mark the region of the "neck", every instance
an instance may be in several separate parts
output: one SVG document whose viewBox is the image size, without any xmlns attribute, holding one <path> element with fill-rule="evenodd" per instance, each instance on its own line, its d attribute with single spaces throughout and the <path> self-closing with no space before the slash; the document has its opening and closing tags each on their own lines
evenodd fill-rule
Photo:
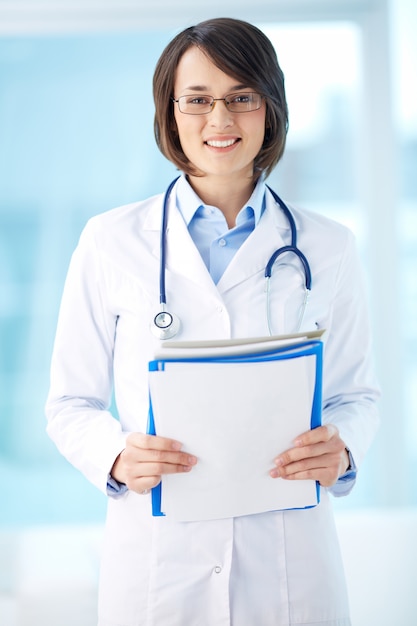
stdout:
<svg viewBox="0 0 417 626">
<path fill-rule="evenodd" d="M 216 177 L 216 180 L 209 176 L 198 177 L 194 176 L 188 176 L 188 181 L 204 203 L 219 208 L 224 215 L 229 228 L 235 227 L 236 217 L 241 209 L 249 199 L 254 189 L 255 184 L 252 178 L 242 178 Z"/>
</svg>

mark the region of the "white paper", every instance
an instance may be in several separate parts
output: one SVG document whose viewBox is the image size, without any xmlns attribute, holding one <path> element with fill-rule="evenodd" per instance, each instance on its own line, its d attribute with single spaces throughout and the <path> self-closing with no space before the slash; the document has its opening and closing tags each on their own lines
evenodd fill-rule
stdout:
<svg viewBox="0 0 417 626">
<path fill-rule="evenodd" d="M 216 363 L 210 362 L 165 362 L 163 371 L 150 371 L 150 388 L 156 433 L 183 442 L 183 449 L 197 456 L 199 462 L 189 473 L 163 475 L 161 510 L 170 518 L 183 521 L 204 520 L 253 514 L 270 510 L 305 507 L 317 504 L 316 481 L 291 481 L 270 478 L 269 471 L 274 467 L 273 460 L 281 452 L 291 447 L 295 438 L 310 428 L 316 369 L 316 355 L 305 355 L 296 358 L 261 362 Z"/>
<path fill-rule="evenodd" d="M 162 343 L 159 350 L 155 355 L 156 359 L 162 358 L 163 359 L 190 357 L 194 358 L 206 356 L 212 358 L 215 356 L 237 355 L 242 354 L 247 355 L 261 353 L 267 350 L 272 350 L 288 346 L 292 346 L 296 348 L 303 342 L 314 339 L 319 340 L 325 332 L 325 329 L 317 329 L 313 331 L 283 335 L 258 337 L 239 339 L 240 338 L 217 340 L 189 341 L 166 341 Z"/>
</svg>

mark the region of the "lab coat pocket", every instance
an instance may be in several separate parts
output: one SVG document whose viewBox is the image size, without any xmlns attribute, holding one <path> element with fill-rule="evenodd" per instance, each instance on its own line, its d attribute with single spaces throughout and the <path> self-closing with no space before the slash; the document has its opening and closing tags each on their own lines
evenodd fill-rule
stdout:
<svg viewBox="0 0 417 626">
<path fill-rule="evenodd" d="M 229 623 L 229 613 L 228 596 L 230 560 L 231 560 L 230 537 L 233 524 L 232 519 L 216 520 L 209 522 L 171 522 L 168 516 L 164 518 L 154 518 L 154 527 L 152 545 L 152 568 L 148 593 L 148 619 L 147 626 L 158 626 L 168 624 L 172 626 L 210 626 Z M 216 574 L 216 566 L 222 565 L 222 576 Z"/>
</svg>

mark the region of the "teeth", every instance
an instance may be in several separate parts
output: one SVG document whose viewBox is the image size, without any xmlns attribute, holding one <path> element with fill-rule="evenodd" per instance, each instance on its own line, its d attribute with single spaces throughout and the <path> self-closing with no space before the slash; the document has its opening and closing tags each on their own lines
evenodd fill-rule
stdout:
<svg viewBox="0 0 417 626">
<path fill-rule="evenodd" d="M 231 140 L 219 141 L 214 140 L 212 141 L 208 141 L 206 142 L 209 146 L 219 148 L 225 148 L 230 146 L 234 144 L 236 140 L 234 139 L 229 139 Z"/>
</svg>

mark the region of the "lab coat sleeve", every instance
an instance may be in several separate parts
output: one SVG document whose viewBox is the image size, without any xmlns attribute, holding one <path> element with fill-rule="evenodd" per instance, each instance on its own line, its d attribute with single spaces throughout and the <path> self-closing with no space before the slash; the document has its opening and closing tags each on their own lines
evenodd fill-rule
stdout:
<svg viewBox="0 0 417 626">
<path fill-rule="evenodd" d="M 110 493 L 107 489 L 107 478 L 115 459 L 124 448 L 127 434 L 122 432 L 120 422 L 108 411 L 111 403 L 113 380 L 112 371 L 114 342 L 117 318 L 109 309 L 106 298 L 106 280 L 95 243 L 93 220 L 87 224 L 79 243 L 72 257 L 63 293 L 52 359 L 50 389 L 46 407 L 47 432 L 63 455 L 96 486 L 105 493 Z"/>
<path fill-rule="evenodd" d="M 348 231 L 345 247 L 337 276 L 332 317 L 325 343 L 324 356 L 323 413 L 323 423 L 333 423 L 338 427 L 340 435 L 350 452 L 353 462 L 353 470 L 342 476 L 330 490 L 336 496 L 348 495 L 356 480 L 356 474 L 377 430 L 379 423 L 377 404 L 379 390 L 373 368 L 371 331 L 369 321 L 364 277 L 353 235 Z"/>
</svg>

